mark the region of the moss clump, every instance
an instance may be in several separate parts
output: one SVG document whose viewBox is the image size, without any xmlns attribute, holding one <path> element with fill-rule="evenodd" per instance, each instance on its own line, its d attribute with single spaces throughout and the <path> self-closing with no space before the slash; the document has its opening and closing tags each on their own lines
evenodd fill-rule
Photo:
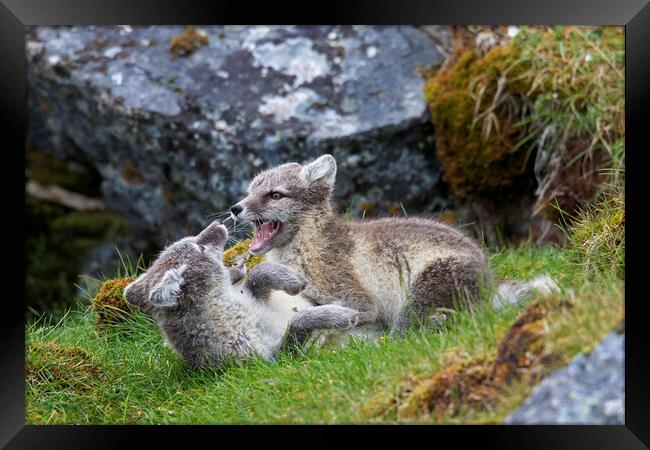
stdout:
<svg viewBox="0 0 650 450">
<path fill-rule="evenodd" d="M 479 194 L 492 194 L 517 186 L 526 186 L 529 181 L 525 175 L 525 152 L 515 150 L 516 143 L 524 136 L 524 131 L 515 126 L 516 118 L 511 112 L 519 98 L 513 95 L 508 98 L 509 102 L 493 102 L 501 78 L 505 76 L 506 70 L 510 62 L 519 52 L 518 46 L 512 42 L 504 46 L 494 48 L 481 58 L 475 49 L 462 50 L 454 64 L 442 69 L 425 83 L 425 95 L 436 130 L 436 151 L 443 168 L 443 179 L 450 184 L 453 191 L 459 198 Z M 471 87 L 480 82 L 485 86 L 479 96 L 471 94 Z M 479 112 L 488 112 L 486 121 L 476 120 Z"/>
<path fill-rule="evenodd" d="M 224 264 L 227 266 L 234 266 L 237 262 L 238 258 L 243 256 L 245 265 L 248 271 L 261 262 L 265 258 L 262 256 L 258 256 L 252 255 L 248 250 L 253 239 L 249 238 L 236 243 L 224 252 Z"/>
<path fill-rule="evenodd" d="M 171 38 L 170 47 L 170 51 L 176 56 L 186 56 L 192 53 L 199 48 L 208 44 L 209 40 L 207 34 L 190 26 L 186 28 L 184 32 Z"/>
<path fill-rule="evenodd" d="M 65 346 L 51 342 L 46 343 L 28 342 L 26 350 L 26 381 L 31 389 L 53 391 L 66 390 L 82 394 L 91 390 L 96 383 L 104 380 L 106 376 L 105 371 L 85 349 L 75 346 Z"/>
<path fill-rule="evenodd" d="M 460 362 L 454 361 L 446 365 L 431 378 L 415 382 L 410 394 L 398 407 L 397 415 L 400 420 L 406 420 L 424 414 L 432 414 L 438 421 L 442 420 L 445 414 L 453 414 L 462 408 L 473 407 L 488 404 L 495 396 L 498 390 L 497 386 L 490 382 L 490 363 L 479 359 L 466 362 Z"/>
<path fill-rule="evenodd" d="M 499 345 L 491 373 L 491 381 L 498 385 L 511 384 L 516 378 L 523 378 L 529 383 L 537 381 L 542 373 L 549 366 L 560 361 L 555 355 L 545 350 L 544 339 L 544 322 L 547 318 L 551 307 L 548 302 L 542 302 L 538 301 L 530 305 L 511 327 Z M 565 308 L 571 305 L 566 302 L 557 302 L 551 306 L 557 308 Z"/>
<path fill-rule="evenodd" d="M 92 302 L 92 306 L 96 313 L 96 324 L 99 329 L 104 325 L 121 322 L 131 317 L 135 310 L 126 302 L 123 294 L 124 290 L 128 284 L 135 280 L 132 276 L 126 278 L 110 279 L 104 282 L 95 296 Z"/>
<path fill-rule="evenodd" d="M 595 197 L 604 181 L 620 182 L 624 165 L 623 32 L 622 27 L 521 27 L 516 37 L 485 52 L 469 40 L 459 41 L 448 64 L 425 81 L 425 93 L 437 135 L 436 149 L 444 171 L 443 176 L 459 199 L 469 196 L 495 196 L 516 190 L 537 196 L 534 214 L 543 213 L 555 220 L 554 209 L 546 206 L 556 201 L 566 212 L 573 213 Z M 602 168 L 616 169 L 604 177 Z"/>
</svg>

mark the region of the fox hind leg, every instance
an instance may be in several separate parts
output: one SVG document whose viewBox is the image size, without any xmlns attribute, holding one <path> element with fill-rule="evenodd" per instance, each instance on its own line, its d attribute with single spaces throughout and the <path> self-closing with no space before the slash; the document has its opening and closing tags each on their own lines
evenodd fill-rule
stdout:
<svg viewBox="0 0 650 450">
<path fill-rule="evenodd" d="M 410 287 L 409 300 L 403 308 L 394 326 L 401 336 L 410 324 L 417 323 L 440 327 L 442 323 L 440 314 L 435 312 L 437 308 L 456 309 L 470 306 L 480 298 L 480 286 L 486 274 L 486 264 L 480 261 L 451 257 L 434 260 L 419 273 L 417 274 Z"/>
</svg>

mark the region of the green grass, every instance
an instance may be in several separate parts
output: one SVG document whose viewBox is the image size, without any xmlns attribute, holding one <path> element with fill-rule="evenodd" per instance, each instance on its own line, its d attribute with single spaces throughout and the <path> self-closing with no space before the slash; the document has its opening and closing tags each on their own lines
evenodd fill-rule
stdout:
<svg viewBox="0 0 650 450">
<path fill-rule="evenodd" d="M 526 324 L 526 332 L 537 336 L 523 353 L 526 359 L 551 355 L 553 363 L 542 367 L 544 373 L 568 362 L 576 353 L 590 351 L 606 334 L 616 328 L 624 318 L 624 203 L 622 190 L 613 190 L 572 220 L 568 247 L 522 245 L 489 255 L 496 276 L 502 280 L 525 279 L 544 273 L 552 275 L 564 290 L 559 294 L 537 300 L 531 305 L 510 306 L 496 313 L 486 303 L 471 311 L 454 311 L 439 329 L 411 329 L 404 338 L 386 336 L 378 342 L 352 341 L 346 348 L 328 347 L 295 355 L 281 354 L 274 363 L 255 359 L 244 365 L 231 365 L 218 370 L 190 370 L 165 344 L 153 320 L 138 313 L 125 322 L 96 327 L 95 311 L 87 306 L 93 291 L 57 323 L 42 318 L 29 323 L 26 330 L 27 344 L 26 422 L 30 424 L 63 423 L 97 424 L 118 423 L 206 423 L 498 423 L 524 399 L 535 383 L 521 376 L 485 398 L 484 404 L 464 405 L 462 384 L 469 367 L 485 371 L 498 362 L 499 348 L 506 344 L 514 322 L 539 305 L 546 311 L 542 317 Z M 434 414 L 427 388 L 444 374 L 451 376 L 454 407 Z M 125 259 L 120 274 L 133 277 L 143 270 L 142 262 Z M 417 406 L 405 413 L 399 402 Z"/>
<path fill-rule="evenodd" d="M 27 361 L 30 368 L 26 390 L 27 424 L 56 423 L 104 424 L 109 423 L 364 423 L 377 421 L 391 423 L 401 421 L 391 412 L 377 417 L 367 406 L 378 399 L 390 397 L 404 377 L 426 377 L 440 369 L 448 361 L 460 357 L 490 357 L 524 306 L 510 307 L 498 313 L 484 306 L 473 313 L 455 312 L 440 330 L 411 330 L 404 339 L 387 337 L 378 343 L 356 341 L 344 348 L 332 347 L 296 355 L 281 355 L 275 363 L 255 359 L 246 365 L 226 367 L 222 370 L 190 370 L 165 346 L 155 323 L 144 315 L 136 315 L 133 320 L 96 332 L 93 311 L 80 305 L 57 323 L 48 323 L 42 319 L 27 325 Z M 491 255 L 497 276 L 505 279 L 526 278 L 542 273 L 550 273 L 577 291 L 578 306 L 567 316 L 558 315 L 553 325 L 557 331 L 549 335 L 549 345 L 556 345 L 564 359 L 593 346 L 607 332 L 614 328 L 622 315 L 622 280 L 610 275 L 595 281 L 586 281 L 578 267 L 567 262 L 566 251 L 550 246 L 537 249 L 524 246 Z M 531 387 L 514 385 L 498 407 L 482 411 L 471 410 L 443 418 L 443 422 L 477 421 L 491 423 L 500 421 L 524 397 Z M 415 421 L 436 422 L 432 417 L 423 416 Z M 578 321 L 587 325 L 578 329 L 571 325 Z"/>
</svg>

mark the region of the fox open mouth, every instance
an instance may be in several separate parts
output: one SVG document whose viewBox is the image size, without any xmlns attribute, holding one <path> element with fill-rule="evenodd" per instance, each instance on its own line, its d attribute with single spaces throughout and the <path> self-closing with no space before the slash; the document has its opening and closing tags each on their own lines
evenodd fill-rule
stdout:
<svg viewBox="0 0 650 450">
<path fill-rule="evenodd" d="M 263 220 L 259 221 L 257 220 L 253 222 L 255 226 L 255 233 L 249 249 L 250 252 L 255 255 L 261 255 L 267 252 L 271 249 L 270 241 L 277 235 L 281 227 L 281 222 L 270 220 Z"/>
</svg>

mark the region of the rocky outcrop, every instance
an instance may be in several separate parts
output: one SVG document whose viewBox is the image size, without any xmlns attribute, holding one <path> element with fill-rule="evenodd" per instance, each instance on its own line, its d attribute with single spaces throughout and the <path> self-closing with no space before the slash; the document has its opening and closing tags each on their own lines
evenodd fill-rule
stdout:
<svg viewBox="0 0 650 450">
<path fill-rule="evenodd" d="M 568 366 L 558 370 L 544 379 L 533 391 L 521 407 L 505 419 L 504 424 L 624 424 L 624 335 L 611 333 L 588 355 L 582 354 L 574 358 Z"/>
<path fill-rule="evenodd" d="M 343 208 L 351 204 L 356 212 L 399 212 L 402 204 L 407 210 L 432 211 L 445 199 L 439 182 L 440 170 L 434 156 L 434 137 L 422 91 L 423 83 L 418 70 L 443 62 L 432 36 L 414 27 L 262 27 L 212 26 L 186 31 L 181 27 L 32 27 L 27 31 L 28 85 L 28 140 L 36 146 L 62 158 L 75 160 L 94 167 L 102 176 L 102 196 L 111 208 L 126 216 L 133 232 L 150 237 L 160 244 L 201 228 L 215 213 L 227 210 L 243 193 L 248 182 L 259 170 L 286 161 L 306 161 L 328 151 L 340 163 L 336 194 Z"/>
</svg>

